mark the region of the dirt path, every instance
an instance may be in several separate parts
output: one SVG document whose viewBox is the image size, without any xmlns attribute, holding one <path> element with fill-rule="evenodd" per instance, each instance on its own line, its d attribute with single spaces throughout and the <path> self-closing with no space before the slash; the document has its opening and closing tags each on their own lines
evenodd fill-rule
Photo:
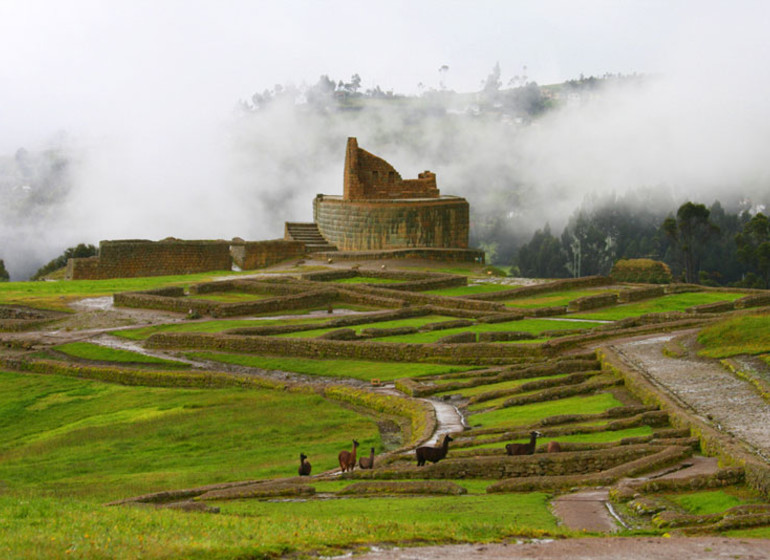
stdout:
<svg viewBox="0 0 770 560">
<path fill-rule="evenodd" d="M 662 353 L 664 343 L 675 337 L 675 333 L 615 343 L 612 346 L 627 364 L 637 369 L 661 389 L 673 397 L 705 422 L 709 423 L 722 432 L 736 437 L 745 443 L 766 461 L 770 461 L 770 406 L 749 384 L 732 375 L 716 361 L 689 356 L 678 358 L 667 357 Z"/>
<path fill-rule="evenodd" d="M 614 537 L 516 542 L 508 544 L 478 544 L 385 549 L 354 557 L 360 560 L 465 560 L 471 558 L 475 560 L 522 560 L 526 559 L 549 560 L 629 560 L 672 559 L 722 560 L 726 559 L 757 560 L 770 559 L 770 539 L 731 539 L 715 537 L 691 538 L 628 538 Z"/>
</svg>

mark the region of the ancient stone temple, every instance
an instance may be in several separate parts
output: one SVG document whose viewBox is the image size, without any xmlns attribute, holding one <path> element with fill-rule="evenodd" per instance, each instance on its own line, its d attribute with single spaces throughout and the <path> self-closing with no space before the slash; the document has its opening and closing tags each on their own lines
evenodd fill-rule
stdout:
<svg viewBox="0 0 770 560">
<path fill-rule="evenodd" d="M 469 204 L 464 198 L 440 194 L 434 173 L 427 171 L 420 173 L 416 179 L 405 179 L 386 161 L 358 147 L 357 138 L 348 138 L 344 167 L 343 196 L 318 194 L 313 203 L 314 221 L 319 232 L 327 242 L 342 251 L 362 251 L 418 248 L 467 249 L 469 240 Z"/>
</svg>

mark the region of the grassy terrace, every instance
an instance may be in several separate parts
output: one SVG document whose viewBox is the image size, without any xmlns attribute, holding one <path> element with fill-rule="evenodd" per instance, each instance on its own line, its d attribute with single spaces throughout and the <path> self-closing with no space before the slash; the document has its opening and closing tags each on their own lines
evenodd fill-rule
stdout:
<svg viewBox="0 0 770 560">
<path fill-rule="evenodd" d="M 591 396 L 577 396 L 551 401 L 534 403 L 520 406 L 504 408 L 470 415 L 468 422 L 470 426 L 488 428 L 526 426 L 532 424 L 545 417 L 564 414 L 591 414 L 600 413 L 623 404 L 610 393 L 599 393 Z"/>
<path fill-rule="evenodd" d="M 70 311 L 68 304 L 79 299 L 91 297 L 111 296 L 115 293 L 129 291 L 140 291 L 178 285 L 187 286 L 227 276 L 239 275 L 231 271 L 175 276 L 166 276 L 102 280 L 88 280 L 45 282 L 0 282 L 0 304 L 10 304 L 25 305 L 37 308 Z"/>
<path fill-rule="evenodd" d="M 319 360 L 302 358 L 261 356 L 237 354 L 230 354 L 207 352 L 187 353 L 189 358 L 208 360 L 237 365 L 305 374 L 341 378 L 351 378 L 367 381 L 374 379 L 389 381 L 405 377 L 418 377 L 467 371 L 474 368 L 461 366 L 400 362 L 396 363 L 355 360 Z"/>
<path fill-rule="evenodd" d="M 608 320 L 612 321 L 652 313 L 683 311 L 694 306 L 725 301 L 734 301 L 746 295 L 745 293 L 733 292 L 694 292 L 670 295 L 634 303 L 617 305 L 612 307 L 590 312 L 581 312 L 568 315 L 571 317 L 589 320 Z"/>
<path fill-rule="evenodd" d="M 594 289 L 557 291 L 503 301 L 507 307 L 515 308 L 528 309 L 557 306 L 566 306 L 569 302 L 582 297 L 611 293 L 618 293 L 618 289 L 609 290 L 607 289 L 598 288 Z"/>
<path fill-rule="evenodd" d="M 512 331 L 536 334 L 545 331 L 571 330 L 585 328 L 592 328 L 601 324 L 597 322 L 550 319 L 524 319 L 503 323 L 480 323 L 465 327 L 446 329 L 403 335 L 398 335 L 379 337 L 374 340 L 389 342 L 422 343 L 432 343 L 446 336 L 463 332 L 505 332 Z M 348 327 L 359 333 L 364 329 L 371 328 L 420 327 L 429 323 L 454 320 L 457 318 L 444 316 L 425 316 L 414 318 L 364 324 Z M 340 327 L 307 330 L 298 332 L 279 335 L 284 337 L 307 338 L 317 337 Z"/>
<path fill-rule="evenodd" d="M 196 332 L 215 333 L 237 328 L 276 325 L 299 324 L 313 324 L 328 321 L 328 317 L 306 317 L 294 319 L 238 319 L 185 322 L 161 324 L 133 329 L 125 329 L 112 332 L 113 335 L 133 340 L 144 340 L 153 334 L 165 332 Z"/>
<path fill-rule="evenodd" d="M 80 342 L 75 342 L 56 346 L 55 350 L 75 358 L 93 361 L 111 362 L 121 364 L 129 363 L 180 368 L 188 368 L 189 364 L 177 361 L 169 360 L 146 355 L 141 353 L 120 349 L 111 348 L 92 343 Z"/>
<path fill-rule="evenodd" d="M 741 354 L 764 354 L 770 351 L 770 313 L 763 313 L 737 318 L 729 319 L 702 330 L 698 336 L 698 341 L 703 347 L 699 354 L 706 357 L 715 358 L 723 358 Z"/>
<path fill-rule="evenodd" d="M 397 445 L 387 431 L 394 420 L 369 403 L 385 396 L 367 394 L 370 380 L 429 379 L 434 383 L 477 379 L 473 368 L 441 363 L 385 363 L 341 358 L 328 360 L 186 350 L 186 357 L 216 362 L 209 370 L 168 371 L 164 360 L 78 341 L 54 348 L 72 358 L 93 361 L 117 377 L 128 372 L 147 386 L 129 386 L 80 378 L 89 367 L 69 362 L 52 371 L 71 371 L 71 377 L 0 370 L 0 505 L 1 558 L 264 558 L 323 554 L 333 556 L 375 544 L 483 542 L 525 537 L 574 536 L 550 513 L 551 494 L 544 492 L 485 493 L 492 480 L 466 479 L 454 481 L 469 492 L 464 495 L 349 496 L 344 499 L 241 499 L 201 502 L 221 508 L 218 515 L 193 514 L 149 507 L 105 507 L 103 503 L 141 494 L 234 481 L 273 480 L 286 485 L 296 474 L 300 451 L 308 455 L 315 474 L 337 469 L 337 453 L 358 439 L 360 457 L 373 446 L 378 454 Z M 602 417 L 585 416 L 640 402 L 620 386 L 591 393 L 496 409 L 509 395 L 464 409 L 459 399 L 447 402 L 460 405 L 471 428 L 461 434 L 475 445 L 448 455 L 452 461 L 476 461 L 473 449 L 502 449 L 507 442 L 491 441 L 507 431 L 527 431 L 532 424 L 567 432 L 589 427 L 601 431 L 540 438 L 539 443 L 609 443 L 653 433 L 650 426 L 618 423 L 616 413 Z M 396 342 L 431 342 L 458 332 L 520 331 L 532 333 L 592 328 L 604 321 L 652 312 L 682 310 L 691 306 L 743 297 L 742 293 L 704 292 L 671 296 L 569 316 L 583 320 L 531 319 L 501 323 L 477 323 L 467 327 L 375 339 Z M 0 283 L 0 302 L 63 309 L 73 299 L 173 285 L 188 285 L 234 273 L 225 271 L 215 274 L 106 281 Z M 699 340 L 704 356 L 723 357 L 739 354 L 770 355 L 770 314 L 760 312 L 732 317 L 704 329 Z M 297 324 L 315 326 L 331 318 L 302 309 L 266 317 L 192 321 L 182 320 L 114 332 L 139 343 L 157 332 L 219 332 L 238 327 Z M 316 376 L 310 384 L 281 384 L 282 391 L 248 386 L 213 390 L 199 379 L 227 369 L 221 363 Z M 739 485 L 712 491 L 655 493 L 675 510 L 696 514 L 721 512 L 736 505 L 761 502 L 754 493 Z M 438 393 L 437 398 L 460 394 L 466 397 L 512 388 L 541 379 L 562 380 L 586 359 L 567 356 L 516 359 L 504 368 L 550 367 L 555 375 L 500 382 Z M 607 289 L 554 292 L 507 302 L 511 307 L 542 307 L 564 304 Z M 355 329 L 404 327 L 457 319 L 436 315 L 350 327 Z M 343 477 L 301 480 L 320 493 L 338 493 L 354 482 Z M 460 296 L 512 288 L 507 285 L 482 284 L 430 293 Z M 201 298 L 235 302 L 261 298 L 250 293 L 202 294 Z M 742 537 L 770 537 L 770 525 L 722 533 Z M 0 357 L 19 358 L 27 349 L 0 345 Z M 638 530 L 621 534 L 661 534 L 665 532 L 644 521 Z M 392 463 L 407 470 L 415 468 L 413 451 Z M 163 376 L 181 380 L 188 387 L 158 388 Z M 480 266 L 441 269 L 453 273 L 479 272 Z M 292 336 L 317 336 L 332 329 L 312 329 Z M 322 395 L 345 399 L 353 392 L 363 400 L 337 401 Z M 580 415 L 544 424 L 545 417 Z M 87 331 L 76 331 L 72 336 L 87 339 Z M 551 367 L 573 361 L 572 369 Z M 355 282 L 373 282 L 380 279 L 356 278 Z"/>
</svg>

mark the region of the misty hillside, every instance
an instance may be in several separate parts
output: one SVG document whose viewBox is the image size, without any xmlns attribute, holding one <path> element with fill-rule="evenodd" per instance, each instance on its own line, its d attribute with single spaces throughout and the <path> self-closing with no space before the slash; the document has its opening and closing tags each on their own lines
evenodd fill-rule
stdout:
<svg viewBox="0 0 770 560">
<path fill-rule="evenodd" d="M 100 139 L 73 139 L 37 150 L 23 148 L 0 159 L 1 232 L 3 239 L 3 257 L 13 280 L 25 279 L 69 246 L 118 238 L 280 238 L 284 221 L 311 220 L 312 198 L 319 193 L 341 193 L 343 152 L 347 136 L 357 136 L 362 147 L 385 158 L 407 178 L 427 169 L 436 172 L 440 192 L 467 197 L 471 205 L 471 243 L 486 250 L 493 264 L 516 265 L 517 250 L 531 242 L 535 233 L 548 228 L 566 250 L 558 275 L 605 273 L 614 258 L 644 256 L 664 258 L 668 248 L 657 233 L 663 220 L 698 191 L 698 202 L 738 215 L 746 210 L 761 210 L 768 194 L 750 161 L 745 169 L 701 169 L 713 165 L 708 159 L 671 156 L 690 139 L 668 131 L 668 147 L 659 146 L 657 131 L 638 115 L 640 102 L 649 108 L 659 94 L 657 78 L 637 76 L 586 77 L 542 87 L 523 76 L 504 77 L 497 64 L 474 93 L 459 93 L 442 88 L 426 88 L 417 96 L 400 95 L 377 87 L 362 90 L 357 73 L 346 81 L 323 76 L 312 87 L 276 86 L 239 102 L 229 121 L 188 131 L 187 127 L 155 129 L 146 124 Z M 600 213 L 604 217 L 593 225 L 596 240 L 582 248 L 582 266 L 576 267 L 569 240 L 577 225 Z M 637 239 L 637 248 L 618 250 L 619 224 L 637 224 L 625 237 Z M 650 119 L 667 118 L 667 108 Z"/>
</svg>

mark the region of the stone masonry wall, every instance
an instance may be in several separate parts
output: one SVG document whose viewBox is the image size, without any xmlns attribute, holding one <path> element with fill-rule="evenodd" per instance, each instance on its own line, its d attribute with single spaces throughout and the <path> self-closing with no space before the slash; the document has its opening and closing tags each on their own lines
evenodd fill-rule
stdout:
<svg viewBox="0 0 770 560">
<path fill-rule="evenodd" d="M 469 204 L 465 199 L 457 197 L 443 197 L 433 200 L 370 200 L 358 202 L 344 200 L 339 197 L 319 196 L 314 201 L 314 220 L 321 232 L 328 241 L 344 251 L 371 250 L 422 247 L 447 248 L 467 248 L 469 243 Z"/>
<path fill-rule="evenodd" d="M 304 254 L 304 244 L 300 242 L 278 240 L 255 242 L 213 240 L 188 240 L 168 239 L 163 241 L 132 240 L 100 241 L 99 257 L 81 259 L 68 259 L 66 277 L 71 280 L 120 278 L 188 274 L 221 270 L 231 270 L 234 261 L 243 271 L 265 266 Z"/>
</svg>

